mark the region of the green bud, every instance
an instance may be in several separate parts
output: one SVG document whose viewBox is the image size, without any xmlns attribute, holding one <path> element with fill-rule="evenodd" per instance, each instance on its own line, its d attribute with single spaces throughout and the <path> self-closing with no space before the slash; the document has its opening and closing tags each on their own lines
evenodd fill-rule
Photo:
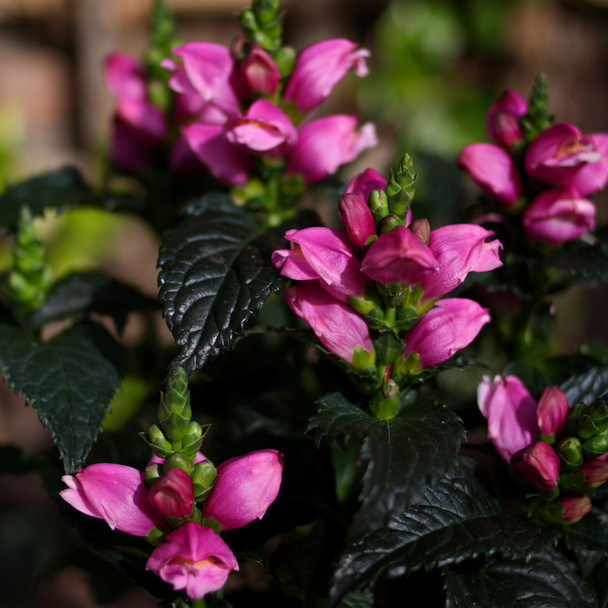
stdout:
<svg viewBox="0 0 608 608">
<path fill-rule="evenodd" d="M 579 421 L 579 435 L 582 431 L 587 432 L 587 425 L 597 430 L 593 434 L 605 432 L 608 428 L 608 395 L 607 395 L 595 400 L 590 406 L 588 415 L 589 417 L 589 422 L 583 423 Z M 580 428 L 582 423 L 584 428 Z"/>
<path fill-rule="evenodd" d="M 151 463 L 146 466 L 144 472 L 144 476 L 147 484 L 150 485 L 159 478 L 161 477 L 162 473 L 161 469 L 162 465 L 158 463 Z"/>
<path fill-rule="evenodd" d="M 372 347 L 371 351 L 366 351 L 362 346 L 358 345 L 353 350 L 353 355 L 351 363 L 351 367 L 356 370 L 362 372 L 367 369 L 375 367 L 376 354 L 375 349 Z"/>
<path fill-rule="evenodd" d="M 252 4 L 252 9 L 256 17 L 259 24 L 263 26 L 270 24 L 276 19 L 280 4 L 278 0 L 254 0 Z"/>
<path fill-rule="evenodd" d="M 381 223 L 378 231 L 382 234 L 386 233 L 390 231 L 394 228 L 398 226 L 403 226 L 404 224 L 403 220 L 399 217 L 393 213 L 391 213 L 384 218 Z"/>
<path fill-rule="evenodd" d="M 372 214 L 376 224 L 380 223 L 389 213 L 388 200 L 386 193 L 382 190 L 373 190 L 370 194 L 368 200 L 368 205 Z"/>
<path fill-rule="evenodd" d="M 564 508 L 559 504 L 555 502 L 543 502 L 536 504 L 532 511 L 532 517 L 538 521 L 549 524 L 562 524 L 562 516 L 564 512 Z"/>
<path fill-rule="evenodd" d="M 560 489 L 567 493 L 575 493 L 577 494 L 583 492 L 585 477 L 584 472 L 580 469 L 575 469 L 561 474 L 560 473 L 558 481 Z"/>
<path fill-rule="evenodd" d="M 585 460 L 591 460 L 608 452 L 608 440 L 606 432 L 585 439 L 582 443 L 583 453 Z"/>
<path fill-rule="evenodd" d="M 164 542 L 165 538 L 165 533 L 157 527 L 153 527 L 149 532 L 146 538 L 147 541 L 154 546 L 158 546 Z"/>
<path fill-rule="evenodd" d="M 388 182 L 385 190 L 388 198 L 390 212 L 402 217 L 405 217 L 415 193 L 416 179 L 416 175 L 414 171 L 413 162 L 410 156 L 406 154 L 401 159 L 396 171 L 391 170 Z"/>
<path fill-rule="evenodd" d="M 150 446 L 158 457 L 165 458 L 173 453 L 173 445 L 167 438 L 159 426 L 154 424 L 149 427 L 147 435 L 144 433 L 139 434 Z"/>
<path fill-rule="evenodd" d="M 192 412 L 190 404 L 190 397 L 188 387 L 188 374 L 183 368 L 179 367 L 171 372 L 164 392 L 161 396 L 157 414 L 159 420 L 168 438 L 173 442 L 181 440 L 184 436 L 188 428 Z"/>
<path fill-rule="evenodd" d="M 255 14 L 251 8 L 244 8 L 238 16 L 239 22 L 243 28 L 247 31 L 253 31 L 257 30 L 258 26 L 257 20 Z"/>
<path fill-rule="evenodd" d="M 193 456 L 200 450 L 204 436 L 208 428 L 208 426 L 204 429 L 195 421 L 191 421 L 188 426 L 185 434 L 182 440 L 182 452 L 189 456 Z"/>
<path fill-rule="evenodd" d="M 274 57 L 275 62 L 279 71 L 282 76 L 287 76 L 291 74 L 295 64 L 296 51 L 290 47 L 281 47 L 276 53 Z"/>
<path fill-rule="evenodd" d="M 557 445 L 557 453 L 562 463 L 568 467 L 576 467 L 583 463 L 583 453 L 581 443 L 579 439 L 575 437 L 566 437 Z"/>
<path fill-rule="evenodd" d="M 372 397 L 371 408 L 376 417 L 386 420 L 394 418 L 399 413 L 399 401 L 400 395 L 398 385 L 391 379 L 383 382 L 381 389 L 377 391 Z"/>
<path fill-rule="evenodd" d="M 184 454 L 180 453 L 174 453 L 166 458 L 163 466 L 164 472 L 172 468 L 178 468 L 189 474 L 192 469 L 192 459 Z"/>
<path fill-rule="evenodd" d="M 190 475 L 194 484 L 194 495 L 195 501 L 199 501 L 204 500 L 210 491 L 217 477 L 217 472 L 215 467 L 211 461 L 207 460 L 195 464 Z"/>
<path fill-rule="evenodd" d="M 574 435 L 578 434 L 578 426 L 579 420 L 582 415 L 587 409 L 587 404 L 580 402 L 571 407 L 567 414 L 566 419 L 566 431 L 570 434 Z"/>
</svg>

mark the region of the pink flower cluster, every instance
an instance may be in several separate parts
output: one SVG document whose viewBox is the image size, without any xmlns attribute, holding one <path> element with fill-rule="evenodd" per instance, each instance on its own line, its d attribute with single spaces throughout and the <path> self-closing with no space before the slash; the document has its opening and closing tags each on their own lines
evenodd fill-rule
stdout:
<svg viewBox="0 0 608 608">
<path fill-rule="evenodd" d="M 378 234 L 375 221 L 367 201 L 371 193 L 386 188 L 387 181 L 371 168 L 351 180 L 339 202 L 340 218 L 346 230 L 315 227 L 287 231 L 285 238 L 292 244 L 290 249 L 274 251 L 272 258 L 273 264 L 294 283 L 285 290 L 285 299 L 295 313 L 310 324 L 317 337 L 326 348 L 352 364 L 357 351 L 367 353 L 366 362 L 373 364 L 374 348 L 369 327 L 374 311 L 381 303 L 378 287 L 396 288 L 404 293 L 418 289 L 414 304 L 421 317 L 403 335 L 403 359 L 416 352 L 420 367 L 433 366 L 446 360 L 458 350 L 467 346 L 490 319 L 488 311 L 472 300 L 463 298 L 438 299 L 451 291 L 463 282 L 470 271 L 483 272 L 500 266 L 500 242 L 487 240 L 493 233 L 477 225 L 467 224 L 446 226 L 431 230 L 426 220 L 411 221 L 411 214 L 400 224 Z M 389 314 L 384 314 L 384 323 L 390 326 Z"/>
<path fill-rule="evenodd" d="M 576 411 L 571 411 L 566 397 L 562 390 L 555 386 L 549 386 L 543 392 L 537 403 L 518 377 L 511 375 L 505 377 L 497 376 L 493 379 L 484 377 L 478 388 L 478 406 L 488 422 L 488 434 L 500 456 L 545 497 L 547 504 L 558 505 L 557 519 L 566 523 L 577 523 L 591 508 L 591 501 L 588 494 L 608 479 L 608 443 L 606 439 L 606 425 L 595 422 L 589 408 L 580 403 L 580 407 L 587 411 L 575 418 Z M 548 511 L 544 504 L 544 512 Z"/>
<path fill-rule="evenodd" d="M 608 133 L 583 134 L 575 125 L 567 123 L 555 124 L 537 134 L 531 142 L 525 143 L 519 121 L 528 111 L 528 103 L 515 91 L 506 91 L 488 111 L 485 127 L 494 143 L 476 143 L 465 146 L 458 158 L 458 163 L 488 194 L 510 208 L 523 208 L 522 220 L 524 231 L 530 239 L 551 246 L 573 240 L 595 227 L 595 207 L 587 197 L 605 186 L 608 180 Z"/>
<path fill-rule="evenodd" d="M 282 455 L 275 450 L 268 449 L 252 452 L 226 461 L 217 467 L 217 480 L 198 510 L 195 504 L 193 479 L 180 468 L 170 468 L 148 488 L 140 471 L 126 465 L 103 463 L 90 465 L 73 476 L 66 475 L 62 479 L 68 487 L 60 493 L 63 499 L 82 513 L 105 520 L 110 527 L 133 535 L 151 538 L 166 534 L 165 540 L 152 551 L 146 567 L 172 585 L 175 590 L 185 590 L 191 599 L 200 599 L 207 593 L 220 589 L 231 572 L 239 569 L 236 558 L 228 546 L 212 527 L 203 524 L 212 520 L 223 530 L 238 528 L 262 517 L 279 492 L 283 466 Z M 206 459 L 199 454 L 195 462 Z M 155 457 L 154 462 L 163 462 Z"/>
<path fill-rule="evenodd" d="M 297 55 L 293 72 L 285 79 L 269 52 L 254 44 L 241 60 L 228 47 L 208 42 L 189 42 L 173 50 L 174 58 L 167 58 L 160 64 L 170 72 L 169 86 L 175 93 L 172 120 L 181 134 L 172 147 L 170 163 L 174 170 L 187 170 L 193 163 L 201 163 L 219 181 L 229 185 L 243 185 L 254 168 L 255 158 L 263 158 L 274 164 L 280 161 L 287 175 L 300 175 L 307 184 L 312 184 L 335 172 L 341 165 L 353 160 L 365 149 L 377 143 L 375 128 L 369 123 L 357 128 L 357 116 L 341 114 L 311 120 L 311 113 L 331 92 L 335 84 L 351 69 L 361 77 L 367 73 L 366 59 L 368 51 L 345 39 L 330 39 L 308 46 Z M 140 169 L 153 151 L 163 143 L 168 133 L 168 118 L 148 101 L 143 71 L 132 59 L 118 54 L 109 58 L 106 68 L 107 80 L 118 101 L 111 152 L 116 161 L 131 170 Z"/>
</svg>

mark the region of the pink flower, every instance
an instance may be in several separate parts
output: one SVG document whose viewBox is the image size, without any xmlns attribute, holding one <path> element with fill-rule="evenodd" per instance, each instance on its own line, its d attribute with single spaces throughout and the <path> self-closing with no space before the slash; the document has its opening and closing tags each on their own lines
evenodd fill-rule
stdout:
<svg viewBox="0 0 608 608">
<path fill-rule="evenodd" d="M 530 144 L 527 150 L 524 162 L 526 170 L 530 176 L 557 185 L 572 188 L 581 195 L 585 196 L 603 188 L 608 180 L 608 134 L 600 133 L 585 135 L 574 125 L 567 123 L 559 123 L 540 133 Z"/>
<path fill-rule="evenodd" d="M 384 190 L 388 182 L 375 169 L 369 168 L 358 174 L 348 183 L 344 194 L 350 193 L 358 195 L 366 202 L 367 202 L 371 192 L 375 190 Z"/>
<path fill-rule="evenodd" d="M 280 81 L 281 75 L 272 57 L 263 49 L 258 45 L 253 45 L 252 49 L 239 65 L 239 69 L 249 89 L 253 92 L 262 92 L 270 95 L 274 94 Z"/>
<path fill-rule="evenodd" d="M 517 93 L 511 90 L 507 90 L 501 96 L 489 109 L 486 118 L 486 128 L 493 141 L 499 145 L 509 148 L 516 142 L 523 142 L 523 136 L 517 119 L 527 113 L 528 108 L 526 100 Z"/>
<path fill-rule="evenodd" d="M 336 83 L 352 68 L 358 76 L 364 76 L 368 73 L 365 58 L 369 56 L 369 52 L 365 49 L 357 49 L 356 43 L 343 39 L 329 39 L 310 45 L 298 53 L 294 69 L 287 83 L 282 99 L 287 102 L 293 102 L 297 109 L 302 112 L 313 108 L 320 104 L 331 92 Z"/>
<path fill-rule="evenodd" d="M 321 286 L 333 296 L 342 301 L 347 301 L 351 296 L 362 297 L 365 287 L 371 282 L 361 273 L 360 262 L 350 248 L 350 244 L 344 232 L 323 227 L 312 227 L 299 230 L 289 230 L 284 237 L 293 244 L 291 250 L 275 250 L 272 255 L 272 262 L 276 268 L 280 268 L 282 275 L 295 280 L 308 280 L 319 279 Z"/>
<path fill-rule="evenodd" d="M 581 235 L 595 227 L 595 205 L 587 199 L 580 196 L 572 188 L 562 188 L 542 191 L 525 210 L 522 219 L 524 230 L 530 239 L 552 246 L 576 239 Z"/>
<path fill-rule="evenodd" d="M 170 87 L 178 93 L 189 95 L 198 95 L 204 102 L 223 112 L 227 116 L 237 113 L 239 109 L 240 93 L 237 89 L 234 74 L 235 65 L 234 60 L 228 48 L 218 44 L 206 42 L 188 42 L 173 50 L 172 54 L 181 59 L 181 64 L 167 58 L 160 64 L 171 72 Z"/>
<path fill-rule="evenodd" d="M 604 455 L 593 459 L 584 463 L 580 467 L 584 474 L 584 484 L 594 489 L 600 486 L 608 480 L 608 462 L 606 462 L 606 453 Z"/>
<path fill-rule="evenodd" d="M 513 454 L 529 445 L 538 438 L 538 426 L 536 414 L 537 403 L 524 386 L 520 379 L 512 375 L 504 377 L 496 376 L 492 381 L 488 376 L 484 377 L 477 390 L 478 405 L 482 413 L 488 421 L 488 435 L 493 442 L 498 453 L 505 461 L 509 462 Z"/>
<path fill-rule="evenodd" d="M 511 467 L 533 484 L 543 491 L 550 491 L 556 487 L 559 475 L 560 460 L 554 449 L 550 444 L 543 441 L 536 441 L 518 451 L 511 457 L 510 462 Z"/>
<path fill-rule="evenodd" d="M 413 328 L 406 333 L 404 357 L 407 357 L 410 353 L 415 352 L 420 356 L 420 368 L 433 366 L 443 362 L 450 358 L 454 353 L 470 344 L 475 338 L 483 326 L 491 320 L 487 309 L 483 308 L 475 301 L 462 298 L 440 299 L 434 308 L 425 313 Z"/>
<path fill-rule="evenodd" d="M 166 536 L 166 541 L 153 550 L 146 564 L 146 569 L 152 571 L 165 581 L 171 584 L 174 590 L 184 590 L 191 599 L 200 599 L 206 594 L 222 588 L 231 571 L 239 570 L 238 562 L 226 543 L 210 528 L 190 520 Z"/>
<path fill-rule="evenodd" d="M 558 498 L 556 502 L 562 506 L 564 510 L 560 519 L 566 523 L 571 524 L 578 523 L 591 509 L 592 505 L 589 496 L 585 494 L 580 496 L 563 496 Z"/>
<path fill-rule="evenodd" d="M 147 536 L 152 528 L 165 526 L 165 520 L 148 501 L 149 492 L 140 472 L 136 469 L 121 464 L 97 463 L 89 466 L 79 471 L 75 477 L 69 475 L 63 476 L 62 480 L 69 488 L 60 492 L 61 497 L 76 509 L 87 515 L 105 520 L 110 527 L 136 536 Z"/>
<path fill-rule="evenodd" d="M 381 284 L 400 283 L 405 285 L 416 284 L 425 275 L 431 275 L 439 269 L 438 261 L 428 246 L 420 241 L 419 237 L 403 226 L 397 226 L 390 231 L 380 235 L 378 239 L 371 244 L 361 264 L 361 269 L 367 276 Z"/>
<path fill-rule="evenodd" d="M 286 114 L 276 106 L 264 99 L 256 101 L 249 107 L 244 116 L 229 119 L 225 126 L 226 130 L 225 136 L 230 143 L 237 144 L 254 152 L 270 152 L 287 146 L 291 147 L 296 141 L 298 137 L 297 131 Z"/>
<path fill-rule="evenodd" d="M 215 178 L 224 183 L 232 185 L 241 185 L 246 182 L 248 174 L 253 165 L 250 157 L 242 150 L 235 146 L 225 139 L 222 126 L 210 124 L 194 123 L 183 129 L 182 134 L 193 152 Z"/>
<path fill-rule="evenodd" d="M 125 53 L 116 52 L 109 55 L 106 59 L 104 65 L 104 74 L 106 82 L 111 93 L 118 99 L 136 99 L 141 101 L 147 99 L 147 90 L 144 69 L 140 62 Z"/>
<path fill-rule="evenodd" d="M 148 499 L 155 509 L 166 517 L 172 517 L 181 518 L 186 517 L 191 514 L 194 505 L 193 490 L 193 484 L 192 480 L 188 474 L 182 470 L 177 468 L 169 468 L 159 479 L 155 481 L 150 489 Z"/>
<path fill-rule="evenodd" d="M 275 500 L 281 485 L 283 465 L 282 454 L 276 450 L 268 449 L 253 452 L 227 460 L 217 467 L 217 479 L 209 495 L 203 504 L 203 517 L 217 520 L 223 531 L 243 526 L 257 519 L 261 519 L 270 505 Z"/>
<path fill-rule="evenodd" d="M 514 162 L 506 151 L 496 145 L 485 143 L 476 143 L 466 146 L 460 153 L 457 162 L 485 191 L 508 206 L 514 206 L 522 190 L 521 178 Z"/>
<path fill-rule="evenodd" d="M 288 158 L 286 170 L 288 174 L 300 174 L 308 184 L 314 183 L 334 173 L 340 166 L 353 160 L 364 150 L 377 144 L 377 138 L 374 125 L 370 123 L 363 124 L 357 131 L 357 117 L 349 115 L 332 115 L 301 125 L 298 130 L 298 139 Z"/>
<path fill-rule="evenodd" d="M 423 301 L 432 300 L 448 293 L 454 289 L 465 280 L 469 272 L 483 272 L 492 270 L 502 265 L 499 255 L 502 245 L 498 240 L 487 241 L 494 234 L 480 226 L 472 224 L 457 224 L 440 227 L 430 232 L 429 248 L 437 262 L 437 271 L 431 274 L 422 272 L 418 279 L 414 278 L 414 282 L 420 284 L 423 289 Z"/>
<path fill-rule="evenodd" d="M 566 396 L 562 390 L 556 386 L 549 386 L 544 389 L 539 400 L 536 410 L 536 415 L 539 431 L 542 436 L 549 438 L 561 435 L 569 409 L 569 404 Z"/>
<path fill-rule="evenodd" d="M 369 237 L 376 235 L 376 229 L 374 220 L 371 212 L 367 204 L 363 198 L 355 194 L 345 193 L 340 199 L 339 204 L 339 213 L 340 219 L 352 244 L 356 247 L 363 248 Z"/>
<path fill-rule="evenodd" d="M 315 281 L 302 281 L 285 290 L 284 295 L 286 301 L 295 314 L 310 324 L 315 334 L 325 348 L 352 364 L 355 347 L 359 347 L 372 355 L 373 348 L 367 324 L 352 308 L 333 297 Z"/>
</svg>

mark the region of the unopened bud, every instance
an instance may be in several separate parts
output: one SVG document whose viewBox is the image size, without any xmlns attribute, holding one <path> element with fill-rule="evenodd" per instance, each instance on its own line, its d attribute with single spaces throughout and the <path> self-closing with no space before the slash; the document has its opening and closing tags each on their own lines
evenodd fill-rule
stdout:
<svg viewBox="0 0 608 608">
<path fill-rule="evenodd" d="M 591 501 L 588 495 L 581 495 L 579 496 L 564 496 L 557 499 L 556 503 L 562 507 L 561 521 L 570 524 L 578 523 L 591 509 Z"/>
<path fill-rule="evenodd" d="M 141 433 L 140 435 L 153 450 L 158 457 L 165 458 L 173 453 L 173 445 L 167 438 L 159 426 L 154 424 L 149 427 L 147 434 Z"/>
<path fill-rule="evenodd" d="M 368 205 L 376 223 L 380 223 L 389 213 L 388 200 L 386 193 L 382 190 L 373 190 L 368 197 Z"/>
<path fill-rule="evenodd" d="M 603 397 L 594 401 L 589 407 L 586 412 L 581 415 L 578 424 L 578 433 L 580 437 L 584 439 L 605 432 L 608 428 L 608 399 Z"/>
<path fill-rule="evenodd" d="M 279 0 L 254 0 L 252 4 L 252 9 L 260 25 L 268 25 L 277 18 L 277 13 L 279 9 Z"/>
<path fill-rule="evenodd" d="M 594 489 L 600 487 L 608 478 L 608 463 L 602 457 L 598 457 L 583 464 L 580 468 L 584 476 L 584 485 Z"/>
<path fill-rule="evenodd" d="M 196 502 L 203 500 L 209 493 L 217 477 L 217 473 L 216 468 L 211 461 L 207 460 L 195 464 L 191 473 L 191 476 L 194 483 L 194 497 Z"/>
<path fill-rule="evenodd" d="M 179 468 L 171 468 L 151 486 L 148 496 L 149 502 L 161 513 L 166 517 L 183 518 L 191 514 L 194 505 L 193 494 L 193 484 L 192 480 L 186 472 Z"/>
<path fill-rule="evenodd" d="M 430 235 L 431 231 L 430 224 L 427 218 L 421 218 L 412 222 L 409 228 L 415 234 L 416 234 L 423 243 L 428 244 L 430 239 Z"/>
<path fill-rule="evenodd" d="M 166 473 L 172 468 L 177 468 L 183 471 L 188 474 L 192 468 L 192 460 L 187 456 L 181 453 L 174 453 L 165 459 L 163 469 Z"/>
<path fill-rule="evenodd" d="M 565 437 L 558 445 L 556 449 L 560 459 L 564 464 L 566 466 L 572 468 L 580 465 L 583 461 L 583 452 L 580 440 L 575 437 Z"/>
<path fill-rule="evenodd" d="M 385 420 L 393 419 L 399 412 L 399 404 L 400 394 L 397 384 L 391 379 L 382 382 L 380 390 L 376 391 L 372 399 L 371 408 L 376 417 Z"/>
<path fill-rule="evenodd" d="M 608 452 L 608 439 L 605 432 L 585 439 L 582 443 L 583 453 L 586 460 L 591 460 Z"/>
<path fill-rule="evenodd" d="M 159 463 L 155 462 L 150 462 L 146 467 L 144 471 L 144 477 L 148 485 L 150 485 L 160 477 L 162 473 L 162 467 Z"/>
<path fill-rule="evenodd" d="M 403 219 L 392 213 L 387 216 L 384 219 L 381 223 L 378 231 L 382 234 L 386 233 L 390 231 L 394 228 L 398 226 L 403 226 L 404 224 Z"/>
<path fill-rule="evenodd" d="M 185 434 L 182 440 L 182 452 L 188 456 L 192 456 L 201 448 L 203 439 L 208 427 L 207 425 L 204 430 L 196 421 L 191 421 L 188 426 Z"/>
<path fill-rule="evenodd" d="M 587 405 L 581 402 L 578 402 L 571 407 L 567 414 L 566 419 L 566 432 L 573 435 L 578 434 L 578 426 L 579 420 L 581 416 L 587 409 Z"/>
<path fill-rule="evenodd" d="M 559 486 L 564 492 L 571 493 L 582 493 L 585 485 L 585 475 L 581 468 L 577 468 L 559 475 Z"/>
<path fill-rule="evenodd" d="M 542 441 L 537 441 L 516 452 L 511 458 L 510 463 L 511 467 L 533 484 L 543 491 L 548 491 L 552 490 L 556 487 L 559 473 L 559 459 L 551 445 Z"/>
</svg>

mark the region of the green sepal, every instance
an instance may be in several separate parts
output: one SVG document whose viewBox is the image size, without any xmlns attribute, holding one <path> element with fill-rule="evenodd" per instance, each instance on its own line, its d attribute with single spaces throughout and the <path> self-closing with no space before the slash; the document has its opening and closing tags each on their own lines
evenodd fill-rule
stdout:
<svg viewBox="0 0 608 608">
<path fill-rule="evenodd" d="M 162 530 L 157 527 L 153 527 L 148 533 L 145 540 L 154 546 L 158 546 L 164 542 L 165 538 L 165 534 Z"/>
<path fill-rule="evenodd" d="M 584 492 L 585 488 L 584 480 L 585 478 L 584 472 L 580 469 L 575 469 L 561 474 L 560 473 L 558 482 L 559 484 L 559 488 L 565 492 L 578 494 Z"/>
<path fill-rule="evenodd" d="M 216 520 L 212 518 L 203 518 L 199 523 L 208 527 L 212 528 L 216 533 L 216 534 L 220 534 L 222 530 L 220 523 Z"/>
<path fill-rule="evenodd" d="M 390 379 L 383 383 L 382 387 L 375 392 L 372 398 L 370 406 L 372 411 L 376 417 L 385 420 L 389 420 L 395 418 L 399 412 L 400 406 L 400 395 L 399 388 L 394 380 Z"/>
<path fill-rule="evenodd" d="M 173 445 L 166 437 L 158 425 L 154 424 L 149 427 L 148 433 L 141 432 L 139 435 L 152 449 L 157 456 L 161 458 L 166 458 L 174 453 Z"/>
<path fill-rule="evenodd" d="M 605 432 L 585 439 L 582 443 L 583 455 L 586 460 L 591 460 L 608 452 L 608 438 Z"/>
<path fill-rule="evenodd" d="M 210 427 L 210 423 L 203 427 L 195 421 L 191 421 L 188 426 L 186 433 L 182 439 L 182 445 L 181 452 L 189 456 L 193 456 L 200 450 L 205 435 Z"/>
<path fill-rule="evenodd" d="M 583 449 L 580 440 L 576 437 L 566 437 L 558 444 L 556 452 L 564 465 L 570 468 L 580 466 L 583 462 Z"/>
<path fill-rule="evenodd" d="M 374 369 L 376 358 L 376 350 L 372 347 L 371 351 L 366 351 L 361 345 L 357 345 L 353 350 L 351 365 L 353 369 L 359 372 L 364 372 L 370 368 Z"/>
</svg>

